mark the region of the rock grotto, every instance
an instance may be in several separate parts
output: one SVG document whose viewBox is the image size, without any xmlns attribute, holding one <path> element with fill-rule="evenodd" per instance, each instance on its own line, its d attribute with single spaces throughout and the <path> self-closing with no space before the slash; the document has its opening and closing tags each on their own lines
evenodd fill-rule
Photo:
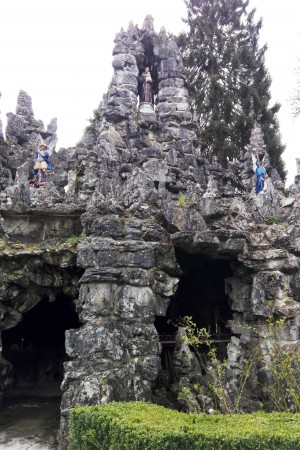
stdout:
<svg viewBox="0 0 300 450">
<path fill-rule="evenodd" d="M 259 127 L 253 130 L 249 144 L 237 160 L 231 161 L 225 169 L 215 160 L 211 162 L 204 159 L 196 145 L 196 126 L 193 121 L 182 61 L 177 45 L 163 29 L 156 34 L 151 17 L 147 17 L 142 28 L 131 25 L 117 34 L 113 50 L 113 77 L 107 92 L 79 143 L 74 147 L 55 151 L 51 156 L 52 167 L 45 187 L 29 187 L 28 174 L 32 171 L 33 147 L 39 134 L 48 144 L 56 140 L 57 124 L 54 118 L 46 129 L 41 121 L 35 120 L 30 95 L 20 90 L 15 114 L 8 114 L 5 140 L 0 126 L 0 292 L 1 336 L 0 379 L 1 399 L 13 384 L 27 385 L 59 382 L 62 390 L 60 439 L 63 448 L 67 431 L 68 411 L 75 405 L 87 405 L 113 401 L 145 400 L 177 408 L 176 391 L 182 380 L 188 381 L 193 368 L 192 357 L 184 359 L 176 334 L 176 319 L 191 315 L 198 326 L 207 328 L 215 337 L 220 336 L 220 348 L 228 357 L 227 383 L 234 389 L 241 371 L 242 361 L 254 338 L 248 328 L 265 322 L 269 316 L 287 319 L 281 342 L 294 346 L 299 344 L 300 280 L 300 164 L 294 184 L 286 190 L 276 170 L 271 166 Z M 254 411 L 263 398 L 259 386 L 260 377 L 267 377 L 265 367 L 259 366 L 249 381 L 246 410 Z M 252 159 L 253 152 L 266 159 L 269 178 L 265 190 L 256 196 Z M 151 67 L 155 105 L 139 102 L 139 77 L 146 66 Z"/>
</svg>

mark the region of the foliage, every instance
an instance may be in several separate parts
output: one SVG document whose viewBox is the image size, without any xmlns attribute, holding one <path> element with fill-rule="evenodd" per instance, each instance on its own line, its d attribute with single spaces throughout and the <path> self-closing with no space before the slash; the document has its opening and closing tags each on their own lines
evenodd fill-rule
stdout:
<svg viewBox="0 0 300 450">
<path fill-rule="evenodd" d="M 103 93 L 102 99 L 98 108 L 93 111 L 93 115 L 89 120 L 89 124 L 86 128 L 85 130 L 90 133 L 95 134 L 96 134 L 98 128 L 101 120 L 102 119 L 103 109 L 104 105 L 107 103 L 107 99 L 108 95 L 106 92 L 104 95 Z"/>
<path fill-rule="evenodd" d="M 27 248 L 28 251 L 33 252 L 38 251 L 39 249 L 38 247 L 33 245 L 29 245 Z"/>
<path fill-rule="evenodd" d="M 255 327 L 245 327 L 254 335 L 256 344 L 249 348 L 247 355 L 243 360 L 243 366 L 238 383 L 237 391 L 233 397 L 226 380 L 226 370 L 229 362 L 225 359 L 219 360 L 217 350 L 213 343 L 213 340 L 205 328 L 199 329 L 189 316 L 183 318 L 178 325 L 186 331 L 181 337 L 187 344 L 193 348 L 202 369 L 206 374 L 209 393 L 214 400 L 215 407 L 219 412 L 227 414 L 238 413 L 240 404 L 243 399 L 244 391 L 252 369 L 258 365 L 265 366 L 266 377 L 267 381 L 261 386 L 273 409 L 282 412 L 300 412 L 300 349 L 299 345 L 288 348 L 282 342 L 282 336 L 285 331 L 285 320 L 269 318 L 265 323 Z M 192 390 L 185 386 L 178 395 L 178 400 L 185 402 L 188 410 L 193 411 L 202 410 L 196 397 L 201 397 L 203 393 L 198 385 L 194 385 Z M 208 349 L 206 353 L 202 350 L 204 346 Z M 202 412 L 206 412 L 203 407 Z"/>
<path fill-rule="evenodd" d="M 178 206 L 182 206 L 181 207 L 186 205 L 187 203 L 187 199 L 185 195 L 180 192 L 178 196 L 178 201 L 177 199 L 178 205 Z"/>
<path fill-rule="evenodd" d="M 95 133 L 96 131 L 96 127 L 98 122 L 100 121 L 101 117 L 100 111 L 97 109 L 93 111 L 93 117 L 89 119 L 89 124 L 86 128 L 86 132 L 87 131 L 91 133 Z"/>
<path fill-rule="evenodd" d="M 155 224 L 156 222 L 156 220 L 154 216 L 149 216 L 151 217 L 147 217 L 144 219 L 144 223 L 147 224 Z"/>
<path fill-rule="evenodd" d="M 202 413 L 204 408 L 203 409 L 203 405 L 199 402 L 198 398 L 201 398 L 204 394 L 204 388 L 198 384 L 194 384 L 193 387 L 193 391 L 187 386 L 183 386 L 178 395 L 177 399 L 182 403 L 186 405 L 189 412 L 193 412 Z"/>
<path fill-rule="evenodd" d="M 265 222 L 270 225 L 276 224 L 278 221 L 278 216 L 274 215 L 270 215 L 265 217 Z"/>
<path fill-rule="evenodd" d="M 228 389 L 226 377 L 227 359 L 219 360 L 217 353 L 217 349 L 211 336 L 204 327 L 199 329 L 189 316 L 185 316 L 179 324 L 185 331 L 181 338 L 194 349 L 202 370 L 205 371 L 209 390 L 214 400 L 215 408 L 222 413 L 230 414 L 239 412 L 239 407 L 247 381 L 250 375 L 251 368 L 257 363 L 260 349 L 259 344 L 250 349 L 248 357 L 244 360 L 243 367 L 239 380 L 238 390 L 235 394 L 233 402 Z M 208 349 L 207 353 L 202 352 L 204 346 Z M 187 395 L 185 400 L 191 402 L 190 398 Z M 182 397 L 182 391 L 178 398 Z"/>
<path fill-rule="evenodd" d="M 300 351 L 299 344 L 290 348 L 282 344 L 282 336 L 285 325 L 285 320 L 278 320 L 268 319 L 267 326 L 263 333 L 264 337 L 268 344 L 268 351 L 262 354 L 263 359 L 267 361 L 267 368 L 271 376 L 271 380 L 265 385 L 265 389 L 274 409 L 278 411 L 283 411 L 300 412 Z"/>
<path fill-rule="evenodd" d="M 60 243 L 62 242 L 51 242 L 43 244 L 42 249 L 51 250 L 59 250 L 62 244 Z"/>
<path fill-rule="evenodd" d="M 256 123 L 262 130 L 266 146 L 272 164 L 279 172 L 281 176 L 285 178 L 284 164 L 281 155 L 285 149 L 281 142 L 277 113 L 280 107 L 278 103 L 269 108 L 271 79 L 265 65 L 266 46 L 259 48 L 258 42 L 262 21 L 255 22 L 254 18 L 255 10 L 247 11 L 249 0 L 185 0 L 187 8 L 187 18 L 188 32 L 179 34 L 177 41 L 183 55 L 184 64 L 187 70 L 188 87 L 192 101 L 192 105 L 198 124 L 198 140 L 203 156 L 209 158 L 216 154 L 220 162 L 225 166 L 227 161 L 237 157 L 249 142 L 251 131 Z"/>
<path fill-rule="evenodd" d="M 78 236 L 74 234 L 71 234 L 67 239 L 67 243 L 72 244 L 78 244 L 82 238 L 81 236 Z"/>
<path fill-rule="evenodd" d="M 182 413 L 159 406 L 141 402 L 121 403 L 114 402 L 109 404 L 97 406 L 77 407 L 72 410 L 70 416 L 70 441 L 69 450 L 93 450 L 97 449 L 106 450 L 180 450 L 184 449 L 249 450 L 256 449 L 273 450 L 294 450 L 299 449 L 300 435 L 300 414 L 278 413 L 268 414 L 260 413 L 226 416 L 217 415 L 209 416 Z"/>
</svg>

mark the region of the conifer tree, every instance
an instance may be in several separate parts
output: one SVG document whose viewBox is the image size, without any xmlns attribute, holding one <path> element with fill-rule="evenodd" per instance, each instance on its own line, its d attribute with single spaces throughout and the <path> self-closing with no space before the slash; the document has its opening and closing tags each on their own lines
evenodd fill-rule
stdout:
<svg viewBox="0 0 300 450">
<path fill-rule="evenodd" d="M 254 22 L 255 10 L 247 11 L 249 0 L 184 0 L 187 7 L 187 19 L 188 31 L 178 36 L 178 44 L 181 49 L 187 73 L 188 85 L 198 126 L 198 139 L 203 156 L 210 158 L 215 154 L 223 165 L 229 160 L 238 156 L 249 142 L 252 129 L 255 124 L 259 125 L 263 132 L 267 150 L 273 165 L 285 180 L 284 164 L 281 157 L 284 147 L 281 142 L 278 122 L 276 114 L 281 106 L 277 103 L 269 108 L 271 79 L 265 66 L 265 58 L 266 46 L 259 48 L 258 42 L 262 21 Z"/>
</svg>

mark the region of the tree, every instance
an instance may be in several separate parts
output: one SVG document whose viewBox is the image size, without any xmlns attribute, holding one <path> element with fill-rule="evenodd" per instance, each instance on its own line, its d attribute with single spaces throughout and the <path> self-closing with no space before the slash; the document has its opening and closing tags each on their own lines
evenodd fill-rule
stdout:
<svg viewBox="0 0 300 450">
<path fill-rule="evenodd" d="M 188 86 L 196 119 L 198 123 L 198 139 L 203 156 L 210 158 L 215 154 L 224 166 L 227 161 L 237 157 L 249 142 L 251 131 L 256 123 L 262 129 L 267 150 L 273 165 L 285 180 L 284 162 L 281 157 L 285 147 L 281 144 L 278 121 L 276 115 L 280 107 L 278 103 L 269 108 L 271 79 L 266 69 L 264 57 L 267 47 L 259 48 L 258 42 L 262 21 L 254 22 L 255 10 L 247 11 L 249 0 L 185 0 L 187 8 L 187 19 L 183 19 L 188 24 L 188 31 L 179 35 L 177 41 L 181 49 L 187 73 Z"/>
</svg>

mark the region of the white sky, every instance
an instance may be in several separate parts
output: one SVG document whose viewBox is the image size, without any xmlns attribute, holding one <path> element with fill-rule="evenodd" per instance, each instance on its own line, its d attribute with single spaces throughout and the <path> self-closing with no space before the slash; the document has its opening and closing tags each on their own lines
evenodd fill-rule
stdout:
<svg viewBox="0 0 300 450">
<path fill-rule="evenodd" d="M 111 63 L 112 59 L 113 39 L 123 26 L 126 30 L 131 20 L 141 26 L 147 13 L 154 17 L 154 25 L 157 33 L 163 25 L 167 31 L 177 33 L 185 27 L 181 20 L 185 13 L 184 0 L 1 0 L 0 7 L 0 90 L 2 97 L 0 101 L 1 119 L 5 128 L 7 112 L 15 112 L 18 91 L 23 88 L 32 98 L 35 119 L 41 119 L 46 126 L 54 116 L 58 118 L 59 147 L 68 147 L 76 144 L 81 137 L 90 117 L 98 106 L 104 92 L 106 92 L 112 75 Z M 266 62 L 273 81 L 272 86 L 273 101 L 279 101 L 282 105 L 279 115 L 282 139 L 287 148 L 283 155 L 288 171 L 288 185 L 293 182 L 296 171 L 295 157 L 300 157 L 300 117 L 296 120 L 292 118 L 289 99 L 293 92 L 296 80 L 295 69 L 300 63 L 297 58 L 300 58 L 300 0 L 250 0 L 250 6 L 257 8 L 256 18 L 263 17 L 264 24 L 261 34 L 261 44 L 268 43 Z"/>
</svg>

